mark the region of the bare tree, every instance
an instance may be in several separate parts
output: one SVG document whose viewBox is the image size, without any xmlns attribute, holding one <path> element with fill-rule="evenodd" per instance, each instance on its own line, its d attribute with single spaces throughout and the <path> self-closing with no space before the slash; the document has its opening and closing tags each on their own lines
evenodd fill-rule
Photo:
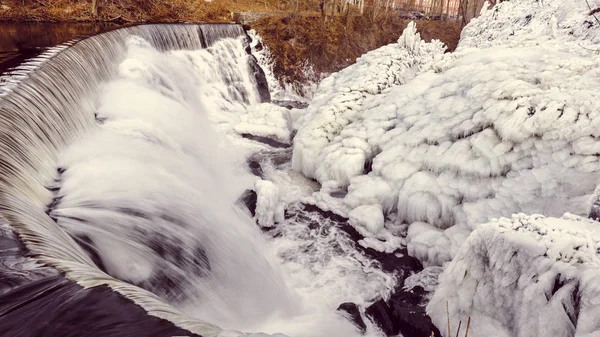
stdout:
<svg viewBox="0 0 600 337">
<path fill-rule="evenodd" d="M 469 4 L 469 0 L 460 0 L 460 7 L 459 11 L 461 18 L 461 26 L 463 26 L 464 27 L 467 23 L 468 8 Z"/>
<path fill-rule="evenodd" d="M 91 7 L 91 13 L 94 18 L 98 16 L 98 0 L 92 0 Z"/>
</svg>

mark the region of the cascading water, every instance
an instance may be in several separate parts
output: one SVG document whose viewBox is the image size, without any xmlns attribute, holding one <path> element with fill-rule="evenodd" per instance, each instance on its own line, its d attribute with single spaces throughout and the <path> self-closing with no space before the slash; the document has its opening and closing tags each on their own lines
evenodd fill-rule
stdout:
<svg viewBox="0 0 600 337">
<path fill-rule="evenodd" d="M 263 238 L 250 217 L 232 205 L 251 180 L 243 168 L 242 155 L 213 127 L 214 123 L 225 131 L 249 106 L 265 100 L 265 94 L 258 90 L 255 66 L 247 53 L 242 27 L 235 25 L 148 25 L 116 30 L 81 41 L 46 62 L 11 89 L 11 93 L 0 98 L 0 160 L 3 174 L 0 183 L 0 211 L 35 256 L 66 274 L 71 279 L 86 287 L 105 284 L 136 302 L 152 315 L 170 320 L 179 326 L 204 336 L 217 336 L 222 328 L 251 332 L 285 333 L 291 336 L 359 336 L 352 324 L 329 309 L 306 305 L 311 299 L 290 289 L 289 282 L 282 272 L 272 244 Z"/>
</svg>

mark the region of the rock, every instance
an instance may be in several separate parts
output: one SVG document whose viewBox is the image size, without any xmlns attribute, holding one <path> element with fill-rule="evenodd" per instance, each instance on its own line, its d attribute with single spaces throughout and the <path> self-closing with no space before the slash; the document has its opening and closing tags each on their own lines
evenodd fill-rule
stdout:
<svg viewBox="0 0 600 337">
<path fill-rule="evenodd" d="M 363 320 L 360 314 L 360 311 L 357 305 L 354 303 L 346 302 L 348 303 L 342 303 L 337 309 L 337 311 L 341 311 L 345 312 L 349 319 L 354 323 L 356 327 L 358 327 L 363 335 L 366 331 L 366 325 Z"/>
<path fill-rule="evenodd" d="M 276 148 L 290 148 L 292 144 L 285 143 L 280 141 L 273 138 L 262 136 L 253 135 L 248 133 L 243 133 L 240 135 L 244 138 L 256 141 L 270 146 Z"/>
<path fill-rule="evenodd" d="M 285 217 L 285 203 L 281 201 L 279 187 L 271 181 L 265 180 L 259 180 L 255 182 L 255 190 L 257 194 L 256 215 L 257 224 L 262 227 L 273 227 L 274 225 L 283 221 Z"/>
<path fill-rule="evenodd" d="M 289 100 L 273 100 L 272 103 L 279 106 L 289 109 L 289 110 L 294 109 L 305 109 L 308 107 L 308 103 L 304 102 Z"/>
<path fill-rule="evenodd" d="M 274 15 L 272 14 L 274 13 L 264 12 L 231 12 L 233 21 L 239 24 L 246 25 L 252 24 L 253 23 L 265 17 Z"/>
<path fill-rule="evenodd" d="M 250 54 L 249 57 L 249 65 L 253 73 L 257 86 L 261 103 L 267 103 L 271 101 L 270 90 L 269 92 L 268 82 L 265 74 L 263 70 L 254 56 Z"/>
<path fill-rule="evenodd" d="M 364 231 L 365 229 L 367 234 L 377 235 L 384 227 L 385 220 L 381 206 L 377 204 L 378 205 L 363 205 L 356 208 L 348 213 L 350 224 L 359 229 Z"/>
<path fill-rule="evenodd" d="M 256 214 L 257 198 L 257 193 L 253 190 L 248 189 L 243 193 L 237 201 L 238 205 L 242 205 L 246 207 L 250 212 L 253 218 Z"/>
<path fill-rule="evenodd" d="M 247 164 L 253 174 L 258 177 L 263 178 L 264 178 L 264 173 L 261 166 L 260 162 L 258 161 L 254 158 L 250 158 L 247 160 Z"/>
<path fill-rule="evenodd" d="M 397 336 L 400 332 L 403 336 L 418 337 L 441 337 L 439 330 L 433 324 L 431 320 L 427 315 L 425 309 L 425 298 L 426 292 L 420 287 L 416 287 L 409 291 L 401 289 L 393 294 L 389 301 L 380 300 L 367 308 L 366 313 L 369 318 L 385 332 L 387 336 Z"/>
<path fill-rule="evenodd" d="M 366 315 L 388 336 L 397 335 L 397 331 L 395 328 L 390 316 L 391 310 L 383 299 L 382 299 L 369 306 L 366 310 Z"/>
</svg>

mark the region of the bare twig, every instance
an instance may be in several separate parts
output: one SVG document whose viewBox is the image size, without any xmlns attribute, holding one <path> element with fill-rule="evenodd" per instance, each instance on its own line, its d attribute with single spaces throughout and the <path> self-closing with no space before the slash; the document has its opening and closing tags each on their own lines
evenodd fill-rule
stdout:
<svg viewBox="0 0 600 337">
<path fill-rule="evenodd" d="M 459 323 L 458 328 L 456 333 L 456 337 L 459 337 L 459 334 L 461 329 L 462 321 L 459 321 Z"/>
<path fill-rule="evenodd" d="M 578 44 L 579 46 L 584 49 L 591 51 L 595 51 L 596 53 L 600 52 L 600 49 L 595 49 L 589 48 L 582 46 L 579 42 Z"/>
<path fill-rule="evenodd" d="M 599 9 L 592 9 L 592 8 L 588 0 L 586 0 L 586 3 L 588 7 L 590 10 L 590 15 L 594 17 L 594 18 L 600 25 L 600 19 L 599 19 L 594 15 Z"/>
<path fill-rule="evenodd" d="M 447 336 L 450 337 L 451 335 L 450 320 L 449 309 L 449 305 L 447 300 L 446 304 L 447 320 L 447 328 L 448 332 Z"/>
<path fill-rule="evenodd" d="M 471 317 L 469 316 L 466 330 L 465 337 L 468 337 L 468 335 L 470 327 Z"/>
</svg>

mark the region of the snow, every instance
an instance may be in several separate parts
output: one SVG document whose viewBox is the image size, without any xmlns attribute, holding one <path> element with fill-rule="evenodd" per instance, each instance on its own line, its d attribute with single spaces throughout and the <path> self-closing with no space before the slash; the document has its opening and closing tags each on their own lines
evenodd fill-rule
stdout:
<svg viewBox="0 0 600 337">
<path fill-rule="evenodd" d="M 364 205 L 356 208 L 349 213 L 349 223 L 356 229 L 365 237 L 376 235 L 384 228 L 384 218 L 381 207 L 380 205 Z"/>
<path fill-rule="evenodd" d="M 408 250 L 426 265 L 441 265 L 454 257 L 470 232 L 489 219 L 521 212 L 559 216 L 567 211 L 582 215 L 587 213 L 588 201 L 595 187 L 600 183 L 599 131 L 600 81 L 600 31 L 585 2 L 521 0 L 503 2 L 482 14 L 464 29 L 457 52 L 443 55 L 439 43 L 423 43 L 409 26 L 397 43 L 366 54 L 356 64 L 324 80 L 306 112 L 293 123 L 298 132 L 294 140 L 293 169 L 320 182 L 324 188 L 309 198 L 312 202 L 345 216 L 359 207 L 379 204 L 385 216 L 395 215 L 399 223 L 410 224 Z M 338 190 L 348 190 L 344 198 L 334 198 L 329 194 Z M 590 1 L 591 8 L 600 7 L 600 0 Z"/>
<path fill-rule="evenodd" d="M 246 114 L 240 116 L 240 122 L 233 127 L 236 132 L 242 134 L 249 134 L 257 136 L 267 137 L 275 139 L 285 143 L 290 143 L 291 124 L 288 109 L 271 104 L 264 103 L 262 104 L 248 106 Z"/>
<path fill-rule="evenodd" d="M 433 266 L 424 268 L 421 272 L 412 275 L 405 279 L 403 289 L 409 291 L 418 286 L 423 288 L 427 292 L 431 292 L 435 290 L 439 283 L 438 277 L 443 271 L 443 267 Z"/>
<path fill-rule="evenodd" d="M 508 218 L 497 219 L 479 227 L 468 238 L 454 259 L 440 276 L 440 283 L 427 309 L 434 323 L 443 331 L 447 325 L 446 302 L 449 306 L 450 320 L 455 327 L 460 320 L 464 322 L 471 316 L 470 336 L 575 336 L 595 336 L 600 328 L 600 321 L 597 314 L 600 309 L 597 299 L 600 293 L 599 276 L 600 223 L 567 213 L 562 218 L 552 218 L 539 215 L 526 215 L 521 213 Z"/>
<path fill-rule="evenodd" d="M 371 153 L 365 151 L 368 147 L 361 138 L 351 138 L 345 141 L 350 143 L 347 151 L 341 148 L 343 144 L 337 144 L 332 148 L 328 148 L 332 141 L 343 132 L 345 128 L 359 117 L 362 106 L 368 98 L 378 94 L 394 85 L 405 83 L 416 75 L 421 67 L 436 56 L 441 54 L 445 49 L 438 40 L 427 44 L 419 38 L 413 22 L 404 32 L 397 43 L 391 44 L 370 52 L 360 57 L 355 64 L 326 78 L 320 83 L 319 88 L 306 112 L 296 122 L 298 133 L 294 141 L 293 167 L 308 177 L 315 178 L 320 182 L 331 180 L 347 181 L 351 176 L 359 175 L 363 169 L 362 164 Z M 355 137 L 361 137 L 358 133 Z M 363 132 L 362 137 L 366 137 Z"/>
<path fill-rule="evenodd" d="M 256 217 L 258 224 L 262 227 L 272 227 L 277 223 L 284 221 L 285 203 L 281 201 L 279 187 L 272 182 L 267 180 L 258 180 L 255 184 L 255 190 L 257 194 Z"/>
</svg>

